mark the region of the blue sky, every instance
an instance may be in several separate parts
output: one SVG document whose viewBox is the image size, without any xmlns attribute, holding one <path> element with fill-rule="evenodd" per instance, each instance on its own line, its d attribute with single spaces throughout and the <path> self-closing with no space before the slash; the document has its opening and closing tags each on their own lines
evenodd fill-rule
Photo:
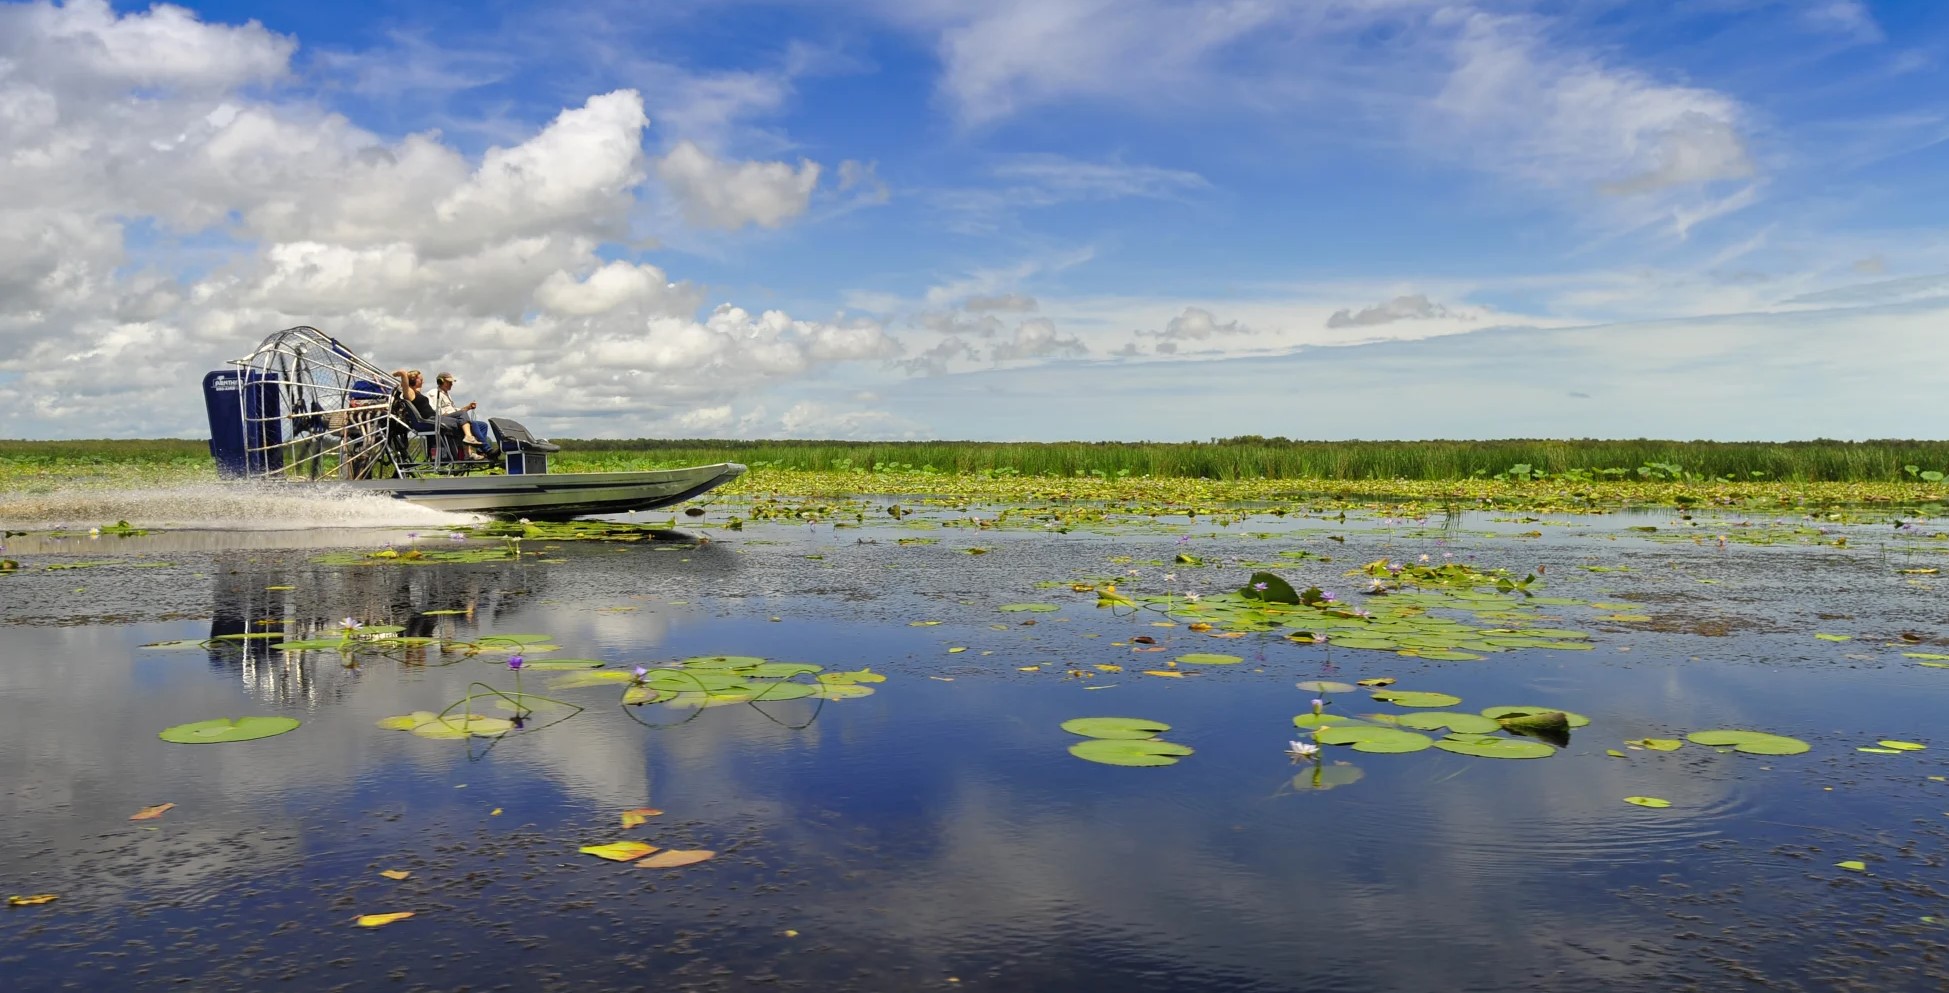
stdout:
<svg viewBox="0 0 1949 993">
<path fill-rule="evenodd" d="M 717 2 L 650 4 L 0 4 L 0 145 L 21 151 L 1 167 L 0 292 L 0 436 L 198 435 L 197 376 L 281 325 L 315 323 L 390 366 L 454 367 L 482 405 L 562 436 L 1200 438 L 1246 432 L 1329 438 L 1598 434 L 1741 438 L 1928 436 L 1949 286 L 1948 4 L 1837 0 L 1695 0 L 1679 3 L 1492 0 Z M 1297 401 L 1307 416 L 1266 419 Z"/>
</svg>

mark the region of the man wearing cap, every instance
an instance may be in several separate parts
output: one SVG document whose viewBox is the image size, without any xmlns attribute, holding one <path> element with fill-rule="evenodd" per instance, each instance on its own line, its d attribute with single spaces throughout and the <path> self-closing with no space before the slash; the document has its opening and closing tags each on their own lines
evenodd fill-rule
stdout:
<svg viewBox="0 0 1949 993">
<path fill-rule="evenodd" d="M 452 372 L 440 371 L 436 379 L 435 411 L 438 416 L 455 420 L 461 424 L 464 442 L 473 448 L 486 452 L 491 451 L 493 445 L 491 432 L 486 422 L 466 416 L 478 407 L 476 402 L 470 402 L 463 406 L 457 406 L 449 395 L 455 380 Z"/>
</svg>

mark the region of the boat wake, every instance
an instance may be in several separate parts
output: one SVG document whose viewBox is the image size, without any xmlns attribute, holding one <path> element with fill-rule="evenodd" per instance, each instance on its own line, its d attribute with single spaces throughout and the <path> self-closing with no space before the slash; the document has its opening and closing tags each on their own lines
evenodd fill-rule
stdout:
<svg viewBox="0 0 1949 993">
<path fill-rule="evenodd" d="M 64 488 L 43 493 L 0 494 L 0 526 L 13 530 L 77 529 L 111 525 L 121 520 L 140 528 L 271 531 L 323 528 L 452 527 L 484 521 L 479 515 L 439 511 L 383 495 L 272 484 L 258 485 L 231 482 L 183 484 L 144 489 Z"/>
</svg>

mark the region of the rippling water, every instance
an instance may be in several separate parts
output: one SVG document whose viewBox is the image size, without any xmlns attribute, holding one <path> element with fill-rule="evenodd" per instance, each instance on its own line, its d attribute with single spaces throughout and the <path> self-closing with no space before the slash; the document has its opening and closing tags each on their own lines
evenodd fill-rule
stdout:
<svg viewBox="0 0 1949 993">
<path fill-rule="evenodd" d="M 1941 730 L 1949 673 L 1904 660 L 1901 650 L 1949 651 L 1949 616 L 1932 578 L 1901 575 L 1864 524 L 1851 547 L 1748 547 L 1654 541 L 1599 522 L 1557 523 L 1546 541 L 1479 519 L 1445 531 L 1359 521 L 1334 543 L 1309 523 L 1271 521 L 1152 534 L 1068 534 L 796 525 L 534 549 L 521 560 L 430 566 L 320 564 L 321 546 L 459 548 L 435 522 L 364 516 L 369 507 L 296 531 L 181 530 L 132 539 L 12 537 L 23 572 L 0 579 L 0 880 L 10 894 L 58 892 L 57 902 L 0 913 L 9 989 L 590 989 L 1404 990 L 1942 989 L 1949 903 L 1939 891 L 1949 806 Z M 1374 558 L 1446 554 L 1523 571 L 1545 565 L 1550 595 L 1638 604 L 1652 622 L 1598 622 L 1605 611 L 1566 605 L 1553 623 L 1594 632 L 1594 652 L 1520 651 L 1462 664 L 1250 637 L 1225 641 L 1097 609 L 1066 582 L 1102 574 L 1215 592 L 1248 573 L 1222 563 L 1298 548 L 1333 557 L 1282 571 L 1349 592 L 1348 567 Z M 457 641 L 495 632 L 551 634 L 565 656 L 662 665 L 695 654 L 736 653 L 886 673 L 873 697 L 680 712 L 618 706 L 615 686 L 546 691 L 554 673 L 524 672 L 523 685 L 588 707 L 567 722 L 496 741 L 431 741 L 376 727 L 387 716 L 443 708 L 477 683 L 514 688 L 500 655 L 453 662 L 436 647 L 344 662 L 335 652 L 275 653 L 247 640 L 179 651 L 140 645 L 282 627 L 325 635 L 346 615 Z M 1379 676 L 1464 697 L 1463 710 L 1507 703 L 1561 706 L 1592 718 L 1561 753 L 1538 762 L 1327 751 L 1360 775 L 1334 790 L 1293 788 L 1312 769 L 1281 754 L 1308 699 L 1295 680 Z M 1155 717 L 1197 752 L 1169 769 L 1119 769 L 1072 759 L 1060 721 L 1092 713 Z M 1810 755 L 1765 759 L 1698 748 L 1607 756 L 1627 739 L 1718 726 L 1761 728 L 1810 740 Z M 178 747 L 154 736 L 175 723 L 254 712 L 302 718 L 297 732 L 249 743 Z M 710 863 L 662 872 L 595 860 L 576 848 L 626 838 L 720 852 Z M 1174 680 L 1140 675 L 1180 651 L 1239 653 L 1247 662 Z M 1855 751 L 1881 737 L 1927 742 L 1930 750 L 1893 757 Z M 353 927 L 354 915 L 402 910 L 418 916 L 375 931 Z M 646 805 L 666 811 L 639 830 L 622 830 L 618 812 Z M 1030 599 L 1063 604 L 1053 614 L 1002 614 L 997 606 Z M 1387 709 L 1354 693 L 1330 704 L 1348 714 Z M 1188 548 L 1212 567 L 1153 566 Z M 1671 799 L 1666 811 L 1622 804 L 1629 794 Z M 153 822 L 127 819 L 144 805 L 178 805 Z M 1133 652 L 1135 636 L 1156 637 L 1169 653 Z M 1869 875 L 1833 866 L 1866 858 Z"/>
</svg>

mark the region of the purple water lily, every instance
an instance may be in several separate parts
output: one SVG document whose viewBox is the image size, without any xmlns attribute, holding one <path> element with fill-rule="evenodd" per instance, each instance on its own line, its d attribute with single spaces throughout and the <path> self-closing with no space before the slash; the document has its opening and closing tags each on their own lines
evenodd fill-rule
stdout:
<svg viewBox="0 0 1949 993">
<path fill-rule="evenodd" d="M 1252 588 L 1257 591 L 1264 591 L 1268 589 L 1268 584 L 1262 581 L 1253 584 Z"/>
<path fill-rule="evenodd" d="M 1311 702 L 1312 713 L 1317 716 L 1322 714 L 1326 702 L 1320 698 L 1314 698 Z"/>
<path fill-rule="evenodd" d="M 647 668 L 641 665 L 636 665 L 633 670 L 633 674 L 634 680 L 640 682 L 646 677 L 648 671 Z"/>
<path fill-rule="evenodd" d="M 519 654 L 514 654 L 509 657 L 507 663 L 508 667 L 512 670 L 518 671 L 523 668 L 525 661 L 524 657 Z"/>
</svg>

